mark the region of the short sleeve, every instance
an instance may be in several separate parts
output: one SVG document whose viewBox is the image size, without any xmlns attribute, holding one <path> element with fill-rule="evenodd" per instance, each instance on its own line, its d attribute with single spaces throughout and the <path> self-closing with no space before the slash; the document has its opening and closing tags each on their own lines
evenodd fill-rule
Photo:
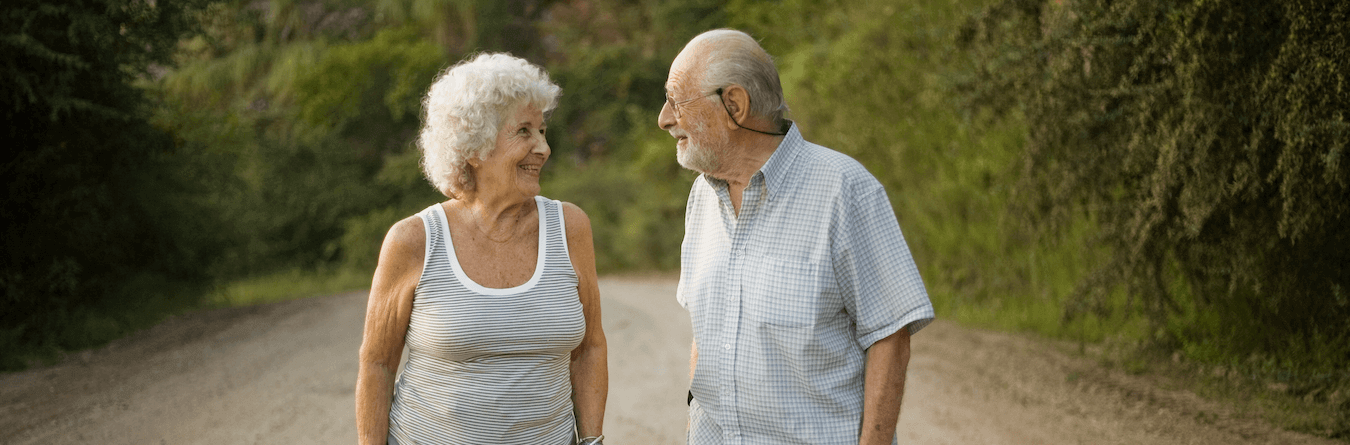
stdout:
<svg viewBox="0 0 1350 445">
<path fill-rule="evenodd" d="M 871 187 L 851 200 L 844 200 L 832 226 L 831 243 L 832 262 L 847 310 L 854 318 L 857 330 L 857 340 L 864 349 L 909 325 L 912 335 L 934 320 L 935 314 L 918 270 L 905 241 L 884 189 L 874 179 Z"/>
</svg>

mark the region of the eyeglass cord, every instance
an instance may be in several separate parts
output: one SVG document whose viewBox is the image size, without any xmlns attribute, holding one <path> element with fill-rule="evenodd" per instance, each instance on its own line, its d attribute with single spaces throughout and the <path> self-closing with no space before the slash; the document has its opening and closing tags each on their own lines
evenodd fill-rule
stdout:
<svg viewBox="0 0 1350 445">
<path fill-rule="evenodd" d="M 768 132 L 758 130 L 742 126 L 735 118 L 732 114 L 726 102 L 722 97 L 724 91 L 723 88 L 719 88 L 714 91 L 719 97 L 720 101 L 731 120 L 740 128 L 762 134 L 773 136 L 785 136 L 787 132 L 778 133 Z"/>
</svg>

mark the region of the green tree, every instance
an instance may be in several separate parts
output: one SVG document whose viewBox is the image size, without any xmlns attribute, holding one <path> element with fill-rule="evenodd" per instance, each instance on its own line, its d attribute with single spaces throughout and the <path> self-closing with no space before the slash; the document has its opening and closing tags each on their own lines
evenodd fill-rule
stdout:
<svg viewBox="0 0 1350 445">
<path fill-rule="evenodd" d="M 197 15 L 207 1 L 150 2 L 130 0 L 97 0 L 54 2 L 18 0 L 0 5 L 0 57 L 3 134 L 9 148 L 0 155 L 0 175 L 6 179 L 0 227 L 0 368 L 19 366 L 14 352 L 42 348 L 77 348 L 96 343 L 126 329 L 135 316 L 124 310 L 153 300 L 138 283 L 200 279 L 202 272 L 191 267 L 214 250 L 209 222 L 192 214 L 200 208 L 192 201 L 192 180 L 180 175 L 172 136 L 148 123 L 148 102 L 137 82 L 156 76 L 168 64 L 180 38 L 194 32 Z"/>
<path fill-rule="evenodd" d="M 676 2 L 604 0 L 555 5 L 548 20 L 537 23 L 547 41 L 544 65 L 564 91 L 559 106 L 550 119 L 550 142 L 554 151 L 542 185 L 545 195 L 575 203 L 589 214 L 595 234 L 598 268 L 605 272 L 628 270 L 672 270 L 678 266 L 685 200 L 694 175 L 675 164 L 674 141 L 656 125 L 656 118 L 664 102 L 664 86 L 670 63 L 688 40 L 700 32 L 724 25 L 721 2 L 703 1 Z"/>
<path fill-rule="evenodd" d="M 448 62 L 444 51 L 415 26 L 379 22 L 370 5 L 341 2 L 228 2 L 217 5 L 201 37 L 183 42 L 180 68 L 169 72 L 159 85 L 166 104 L 156 117 L 165 126 L 174 128 L 184 146 L 221 160 L 213 165 L 224 178 L 210 192 L 231 246 L 211 265 L 216 277 L 228 280 L 295 269 L 310 270 L 339 266 L 345 257 L 342 239 L 350 220 L 393 202 L 402 202 L 407 188 L 387 185 L 380 177 L 386 160 L 410 153 L 418 122 L 419 99 L 435 72 Z"/>
<path fill-rule="evenodd" d="M 689 176 L 666 160 L 673 159 L 673 144 L 654 126 L 669 62 L 680 48 L 665 41 L 653 29 L 676 29 L 683 40 L 717 24 L 719 7 L 714 3 L 620 2 L 382 0 L 373 2 L 225 2 L 214 8 L 203 36 L 184 42 L 181 67 L 168 73 L 161 84 L 166 107 L 156 116 L 195 152 L 211 156 L 224 179 L 211 192 L 232 243 L 213 268 L 226 278 L 262 274 L 290 268 L 311 269 L 337 265 L 370 269 L 384 233 L 392 223 L 442 198 L 421 176 L 414 141 L 420 121 L 421 99 L 435 73 L 476 51 L 507 51 L 544 66 L 565 89 L 560 106 L 551 116 L 553 159 L 544 177 L 546 195 L 579 203 L 596 219 L 602 270 L 674 267 Z"/>
</svg>

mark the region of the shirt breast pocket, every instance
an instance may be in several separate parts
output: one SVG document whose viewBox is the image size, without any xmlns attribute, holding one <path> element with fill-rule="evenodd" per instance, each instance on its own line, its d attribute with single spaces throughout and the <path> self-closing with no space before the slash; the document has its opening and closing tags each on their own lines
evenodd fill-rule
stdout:
<svg viewBox="0 0 1350 445">
<path fill-rule="evenodd" d="M 743 304 L 744 315 L 749 319 L 768 326 L 791 328 L 814 326 L 823 309 L 822 305 L 825 294 L 832 286 L 828 285 L 830 277 L 822 264 L 790 258 L 750 255 L 745 269 L 746 273 L 743 290 L 746 299 Z"/>
</svg>

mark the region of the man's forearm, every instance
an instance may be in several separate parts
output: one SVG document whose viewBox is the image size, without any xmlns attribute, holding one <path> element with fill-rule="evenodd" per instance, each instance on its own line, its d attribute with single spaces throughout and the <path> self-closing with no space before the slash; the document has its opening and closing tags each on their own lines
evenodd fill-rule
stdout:
<svg viewBox="0 0 1350 445">
<path fill-rule="evenodd" d="M 894 435 L 903 398 L 905 382 L 910 354 L 910 336 L 907 326 L 894 334 L 876 342 L 867 351 L 864 382 L 864 402 L 859 444 L 874 445 L 891 444 Z"/>
</svg>

